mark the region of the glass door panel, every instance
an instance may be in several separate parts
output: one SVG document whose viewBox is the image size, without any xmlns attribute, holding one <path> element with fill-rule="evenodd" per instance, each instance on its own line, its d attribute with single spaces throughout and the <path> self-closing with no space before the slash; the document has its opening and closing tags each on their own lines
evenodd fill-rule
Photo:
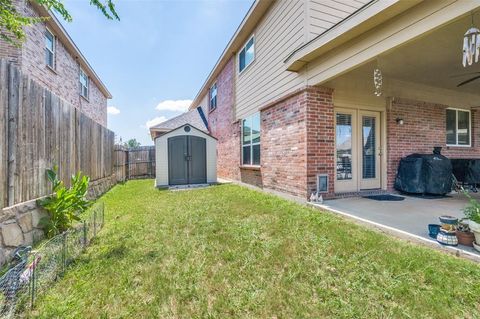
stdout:
<svg viewBox="0 0 480 319">
<path fill-rule="evenodd" d="M 352 114 L 347 114 L 337 113 L 336 116 L 336 176 L 337 180 L 352 180 L 352 154 L 353 156 L 352 147 Z"/>
<path fill-rule="evenodd" d="M 358 157 L 361 170 L 359 178 L 359 189 L 376 189 L 381 187 L 380 170 L 380 113 L 371 111 L 359 111 L 358 119 L 360 128 L 359 129 L 359 134 L 358 138 L 360 151 Z"/>
<path fill-rule="evenodd" d="M 362 118 L 362 178 L 367 179 L 376 178 L 376 129 L 375 131 L 376 123 L 376 117 L 364 116 Z"/>
</svg>

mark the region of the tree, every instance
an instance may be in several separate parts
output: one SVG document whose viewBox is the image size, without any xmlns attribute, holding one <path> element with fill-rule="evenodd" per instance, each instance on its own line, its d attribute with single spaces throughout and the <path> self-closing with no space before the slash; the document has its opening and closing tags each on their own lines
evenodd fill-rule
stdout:
<svg viewBox="0 0 480 319">
<path fill-rule="evenodd" d="M 140 141 L 139 143 L 134 137 L 133 139 L 131 139 L 124 143 L 124 146 L 130 148 L 140 147 L 141 145 Z"/>
<path fill-rule="evenodd" d="M 16 10 L 13 0 L 0 0 L 0 39 L 19 47 L 25 39 L 25 34 L 24 27 L 47 20 L 48 17 L 35 18 L 35 17 L 24 16 Z M 99 9 L 106 18 L 111 20 L 115 19 L 120 20 L 115 8 L 114 0 L 90 0 L 90 4 Z M 63 4 L 61 0 L 32 0 L 44 6 L 50 10 L 56 11 L 66 22 L 71 22 L 72 18 L 68 11 Z"/>
</svg>

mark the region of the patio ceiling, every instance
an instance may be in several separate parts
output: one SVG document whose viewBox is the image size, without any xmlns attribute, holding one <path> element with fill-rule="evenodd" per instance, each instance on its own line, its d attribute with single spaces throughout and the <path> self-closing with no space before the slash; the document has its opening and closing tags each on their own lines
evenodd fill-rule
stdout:
<svg viewBox="0 0 480 319">
<path fill-rule="evenodd" d="M 480 72 L 480 63 L 475 63 L 471 66 L 463 67 L 462 61 L 463 38 L 465 33 L 471 26 L 471 17 L 467 16 L 435 31 L 421 38 L 408 43 L 399 48 L 378 57 L 378 64 L 382 71 L 384 76 L 401 80 L 414 82 L 459 92 L 474 94 L 480 94 L 480 80 L 478 80 L 457 88 L 458 84 L 475 76 L 467 73 Z M 480 11 L 476 15 L 476 19 L 480 26 Z"/>
</svg>

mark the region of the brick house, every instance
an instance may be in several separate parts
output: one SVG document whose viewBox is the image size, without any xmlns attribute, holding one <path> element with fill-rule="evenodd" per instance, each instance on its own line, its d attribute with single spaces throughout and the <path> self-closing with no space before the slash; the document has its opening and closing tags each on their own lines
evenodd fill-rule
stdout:
<svg viewBox="0 0 480 319">
<path fill-rule="evenodd" d="M 112 98 L 111 94 L 56 17 L 42 6 L 27 0 L 14 0 L 17 11 L 27 16 L 36 17 L 49 17 L 45 23 L 39 23 L 25 29 L 27 39 L 20 49 L 1 40 L 0 41 L 0 58 L 12 62 L 22 69 L 22 71 L 63 99 L 77 108 L 103 126 L 107 126 L 107 100 Z"/>
<path fill-rule="evenodd" d="M 431 153 L 434 146 L 443 146 L 443 154 L 452 158 L 480 158 L 480 80 L 457 86 L 462 82 L 480 73 L 480 62 L 462 65 L 462 50 L 465 32 L 472 26 L 472 13 L 477 12 L 476 19 L 480 25 L 479 1 L 370 1 L 292 0 L 255 1 L 195 98 L 190 108 L 202 107 L 208 118 L 208 128 L 218 140 L 218 176 L 251 184 L 305 198 L 318 189 L 325 193 L 326 198 L 375 190 L 392 190 L 399 159 L 412 153 Z"/>
</svg>

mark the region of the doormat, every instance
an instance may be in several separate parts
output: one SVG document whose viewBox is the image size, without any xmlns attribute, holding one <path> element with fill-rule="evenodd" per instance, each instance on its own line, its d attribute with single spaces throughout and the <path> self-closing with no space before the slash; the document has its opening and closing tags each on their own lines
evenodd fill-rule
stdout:
<svg viewBox="0 0 480 319">
<path fill-rule="evenodd" d="M 379 201 L 402 201 L 406 198 L 405 197 L 392 195 L 390 194 L 380 194 L 382 195 L 377 195 L 363 196 L 363 198 Z"/>
</svg>

